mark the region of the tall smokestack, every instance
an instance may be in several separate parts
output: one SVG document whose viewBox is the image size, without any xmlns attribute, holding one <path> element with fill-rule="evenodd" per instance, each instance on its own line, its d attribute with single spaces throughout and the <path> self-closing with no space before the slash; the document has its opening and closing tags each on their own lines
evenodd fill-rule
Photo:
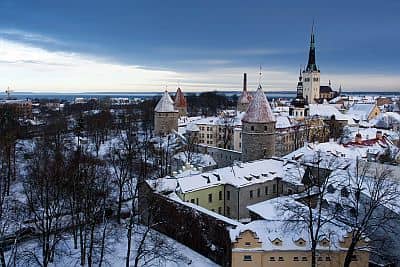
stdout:
<svg viewBox="0 0 400 267">
<path fill-rule="evenodd" d="M 247 91 L 247 73 L 244 73 L 243 80 L 243 91 Z"/>
</svg>

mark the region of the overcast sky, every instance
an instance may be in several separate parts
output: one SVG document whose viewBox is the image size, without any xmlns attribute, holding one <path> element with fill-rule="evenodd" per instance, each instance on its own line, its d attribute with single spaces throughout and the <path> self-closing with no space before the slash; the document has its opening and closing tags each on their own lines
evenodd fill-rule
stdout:
<svg viewBox="0 0 400 267">
<path fill-rule="evenodd" d="M 400 90 L 400 0 L 377 0 L 293 1 L 284 0 L 270 1 L 249 1 L 221 0 L 183 1 L 165 0 L 88 1 L 34 0 L 28 1 L 0 0 L 0 88 L 10 87 L 16 91 L 83 92 L 98 91 L 162 91 L 167 86 L 173 90 L 180 84 L 184 91 L 225 90 L 241 90 L 242 72 L 247 72 L 250 90 L 256 86 L 259 64 L 263 69 L 263 84 L 266 91 L 295 90 L 299 67 L 307 63 L 310 30 L 314 19 L 316 24 L 317 62 L 321 71 L 322 82 L 327 84 L 330 79 L 335 90 L 341 83 L 346 91 L 377 90 L 393 91 Z"/>
</svg>

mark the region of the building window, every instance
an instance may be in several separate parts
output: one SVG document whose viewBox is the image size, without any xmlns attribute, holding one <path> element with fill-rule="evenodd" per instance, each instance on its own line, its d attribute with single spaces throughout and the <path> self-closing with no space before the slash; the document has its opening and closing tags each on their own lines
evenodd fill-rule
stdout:
<svg viewBox="0 0 400 267">
<path fill-rule="evenodd" d="M 284 261 L 284 258 L 283 257 L 279 257 L 278 260 L 279 261 Z"/>
<path fill-rule="evenodd" d="M 220 207 L 218 207 L 218 213 L 221 214 L 222 212 L 222 208 Z"/>
<path fill-rule="evenodd" d="M 269 261 L 275 261 L 275 257 L 271 257 L 270 256 Z"/>
<path fill-rule="evenodd" d="M 273 184 L 273 193 L 276 193 L 276 184 Z"/>
<path fill-rule="evenodd" d="M 323 257 L 318 257 L 318 261 L 323 261 Z"/>
<path fill-rule="evenodd" d="M 251 246 L 251 242 L 245 242 L 245 246 Z"/>
<path fill-rule="evenodd" d="M 227 214 L 225 215 L 230 216 L 230 207 L 226 207 L 226 212 Z"/>
<path fill-rule="evenodd" d="M 299 261 L 299 257 L 295 257 L 294 256 L 293 261 Z"/>
<path fill-rule="evenodd" d="M 261 191 L 259 187 L 257 190 L 257 197 L 260 197 Z"/>
<path fill-rule="evenodd" d="M 251 131 L 254 131 L 254 126 L 251 126 Z"/>
<path fill-rule="evenodd" d="M 211 209 L 212 212 L 215 212 L 215 209 Z"/>
<path fill-rule="evenodd" d="M 243 257 L 243 261 L 252 261 L 252 256 L 250 255 L 244 255 Z"/>
<path fill-rule="evenodd" d="M 352 259 L 350 260 L 354 261 L 358 261 L 357 255 L 352 255 Z"/>
<path fill-rule="evenodd" d="M 249 194 L 250 192 L 250 199 L 254 198 L 253 197 L 253 190 L 250 190 Z"/>
<path fill-rule="evenodd" d="M 212 201 L 212 194 L 208 194 L 208 202 L 211 203 Z"/>
<path fill-rule="evenodd" d="M 193 203 L 195 203 L 195 199 L 191 199 L 191 203 L 195 204 Z"/>
<path fill-rule="evenodd" d="M 302 257 L 302 261 L 307 261 L 308 260 L 307 257 Z"/>
<path fill-rule="evenodd" d="M 264 131 L 268 131 L 268 127 L 266 126 L 264 126 Z"/>
<path fill-rule="evenodd" d="M 230 191 L 225 192 L 227 193 L 226 198 L 228 200 L 230 200 Z"/>
<path fill-rule="evenodd" d="M 222 200 L 222 191 L 219 191 L 219 200 Z"/>
<path fill-rule="evenodd" d="M 293 193 L 292 189 L 289 188 L 287 191 L 287 192 L 289 195 Z"/>
<path fill-rule="evenodd" d="M 198 206 L 199 202 L 199 198 L 196 198 L 196 203 Z"/>
<path fill-rule="evenodd" d="M 324 259 L 327 261 L 331 261 L 331 257 L 329 256 L 328 256 Z"/>
<path fill-rule="evenodd" d="M 266 186 L 265 189 L 265 195 L 268 195 L 268 186 Z"/>
</svg>

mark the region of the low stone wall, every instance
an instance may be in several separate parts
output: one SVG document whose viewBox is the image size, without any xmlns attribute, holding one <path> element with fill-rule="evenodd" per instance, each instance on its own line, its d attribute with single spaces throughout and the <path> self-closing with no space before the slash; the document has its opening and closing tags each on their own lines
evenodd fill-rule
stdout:
<svg viewBox="0 0 400 267">
<path fill-rule="evenodd" d="M 232 226 L 225 222 L 193 208 L 173 200 L 159 193 L 155 192 L 146 182 L 140 187 L 139 196 L 139 208 L 142 219 L 145 222 L 151 221 L 153 228 L 162 233 L 191 248 L 192 249 L 217 263 L 227 267 L 231 266 L 231 243 L 228 228 Z"/>
<path fill-rule="evenodd" d="M 217 164 L 217 168 L 221 168 L 225 167 L 230 166 L 236 161 L 241 161 L 242 159 L 242 153 L 238 151 L 231 150 L 215 147 L 200 144 L 198 145 L 197 146 L 197 152 L 207 154 L 213 157 L 213 158 Z"/>
</svg>

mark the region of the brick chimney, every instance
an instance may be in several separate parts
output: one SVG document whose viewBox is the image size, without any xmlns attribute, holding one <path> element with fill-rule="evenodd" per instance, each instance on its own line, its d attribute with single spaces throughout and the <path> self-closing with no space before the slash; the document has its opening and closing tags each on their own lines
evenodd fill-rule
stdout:
<svg viewBox="0 0 400 267">
<path fill-rule="evenodd" d="M 378 130 L 376 133 L 376 139 L 378 140 L 382 140 L 383 138 L 382 131 Z"/>
<path fill-rule="evenodd" d="M 247 73 L 244 73 L 243 80 L 243 91 L 247 91 Z"/>
<path fill-rule="evenodd" d="M 361 144 L 362 140 L 362 135 L 359 133 L 357 133 L 355 137 L 355 141 L 357 144 Z"/>
</svg>

